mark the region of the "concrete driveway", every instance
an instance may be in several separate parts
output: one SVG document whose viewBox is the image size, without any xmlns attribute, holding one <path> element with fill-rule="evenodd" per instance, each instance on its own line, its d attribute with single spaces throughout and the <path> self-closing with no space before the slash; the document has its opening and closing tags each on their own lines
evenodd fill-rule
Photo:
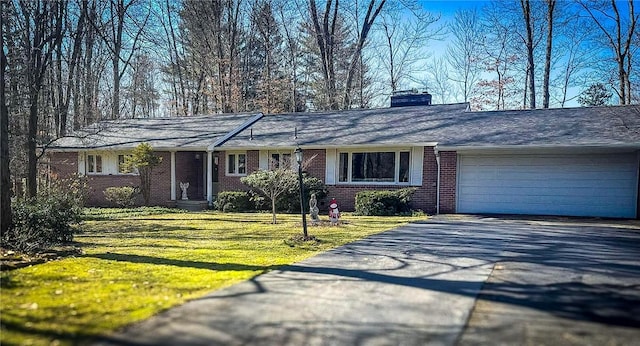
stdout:
<svg viewBox="0 0 640 346">
<path fill-rule="evenodd" d="M 555 344 L 595 345 L 640 343 L 640 224 L 633 221 L 611 222 L 585 220 L 502 218 L 452 215 L 437 217 L 426 222 L 407 225 L 342 247 L 187 303 L 98 341 L 100 345 L 390 345 Z"/>
</svg>

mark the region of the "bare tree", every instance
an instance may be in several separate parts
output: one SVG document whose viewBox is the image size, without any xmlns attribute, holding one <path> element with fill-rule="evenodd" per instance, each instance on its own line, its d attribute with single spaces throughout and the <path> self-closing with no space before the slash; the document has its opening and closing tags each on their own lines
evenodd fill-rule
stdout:
<svg viewBox="0 0 640 346">
<path fill-rule="evenodd" d="M 589 1 L 579 0 L 577 1 L 600 30 L 603 38 L 604 44 L 612 51 L 617 67 L 617 71 L 618 85 L 613 87 L 618 96 L 620 104 L 626 104 L 630 103 L 632 94 L 630 78 L 630 68 L 633 64 L 632 55 L 634 35 L 637 35 L 636 30 L 636 26 L 639 19 L 639 15 L 635 13 L 634 6 L 635 1 L 631 0 L 627 1 L 628 11 L 628 16 L 624 17 L 620 12 L 618 8 L 618 4 L 616 0 L 604 1 Z"/>
<path fill-rule="evenodd" d="M 418 8 L 414 8 L 408 12 L 406 7 L 394 2 L 390 4 L 381 14 L 378 31 L 380 36 L 379 41 L 379 58 L 388 76 L 388 85 L 392 92 L 398 90 L 407 80 L 412 78 L 422 62 L 424 63 L 430 54 L 424 50 L 428 40 L 437 35 L 440 29 L 430 29 L 440 18 Z"/>
<path fill-rule="evenodd" d="M 440 57 L 433 60 L 428 66 L 427 79 L 423 81 L 423 85 L 434 95 L 441 104 L 448 103 L 450 99 L 453 89 L 450 82 L 451 80 L 450 74 L 445 57 Z"/>
<path fill-rule="evenodd" d="M 474 9 L 471 10 L 460 10 L 455 13 L 453 21 L 449 25 L 449 31 L 452 36 L 452 40 L 447 49 L 447 58 L 452 69 L 449 75 L 452 80 L 459 84 L 459 88 L 462 92 L 464 103 L 469 101 L 476 88 L 476 84 L 482 72 L 482 47 L 483 43 L 482 30 L 478 11 Z"/>
<path fill-rule="evenodd" d="M 148 9 L 142 16 L 140 13 L 132 14 L 137 9 L 135 6 L 137 0 L 109 0 L 108 21 L 105 23 L 92 21 L 92 24 L 96 27 L 96 31 L 100 36 L 104 43 L 110 51 L 111 57 L 112 78 L 113 84 L 111 110 L 111 117 L 114 119 L 120 117 L 121 104 L 120 97 L 121 81 L 131 64 L 131 60 L 139 48 L 141 36 L 149 18 L 151 13 Z"/>
<path fill-rule="evenodd" d="M 4 40 L 5 16 L 7 12 L 5 8 L 8 4 L 3 1 L 0 4 L 0 237 L 3 237 L 9 230 L 12 222 L 11 209 L 11 192 L 10 169 L 9 165 L 10 161 L 9 152 L 9 120 L 6 96 L 5 93 L 5 77 L 7 60 L 4 49 L 5 45 Z"/>
<path fill-rule="evenodd" d="M 63 4 L 59 2 L 50 2 L 42 0 L 19 2 L 16 13 L 21 31 L 21 47 L 26 63 L 26 78 L 29 89 L 28 98 L 29 109 L 27 139 L 27 165 L 28 169 L 27 176 L 27 188 L 28 196 L 35 197 L 37 190 L 37 164 L 38 158 L 36 151 L 38 140 L 39 101 L 46 72 L 50 65 L 52 54 L 56 48 L 56 44 L 60 44 L 62 33 Z"/>
<path fill-rule="evenodd" d="M 527 79 L 528 83 L 527 87 L 529 91 L 529 108 L 535 109 L 536 107 L 535 71 L 534 53 L 533 30 L 533 26 L 530 2 L 529 0 L 520 0 L 521 7 L 526 31 L 525 43 L 527 54 Z"/>
<path fill-rule="evenodd" d="M 336 80 L 336 71 L 335 38 L 338 34 L 337 29 L 340 16 L 339 11 L 339 1 L 327 0 L 325 4 L 324 12 L 320 15 L 317 8 L 316 0 L 309 0 L 309 8 L 315 41 L 320 54 L 324 86 L 330 109 L 340 109 L 340 104 Z M 343 108 L 350 108 L 351 104 L 353 82 L 358 72 L 358 65 L 361 53 L 376 18 L 384 6 L 386 0 L 382 0 L 376 4 L 376 0 L 370 0 L 365 16 L 362 19 L 362 24 L 358 23 L 358 35 L 351 54 L 348 58 L 349 64 L 346 72 L 342 103 Z"/>
<path fill-rule="evenodd" d="M 351 108 L 351 102 L 352 96 L 351 96 L 354 77 L 355 77 L 359 70 L 357 67 L 361 57 L 362 50 L 366 42 L 370 31 L 377 17 L 380 13 L 385 4 L 386 0 L 381 0 L 376 6 L 376 0 L 370 0 L 368 7 L 358 34 L 358 37 L 354 52 L 351 58 L 351 62 L 347 71 L 347 76 L 346 80 L 343 100 L 344 108 L 346 109 Z M 337 5 L 337 0 L 336 1 L 336 7 Z"/>
<path fill-rule="evenodd" d="M 554 19 L 554 15 L 556 10 L 556 0 L 546 0 L 547 8 L 546 22 L 547 26 L 546 46 L 545 53 L 545 60 L 543 82 L 543 108 L 549 108 L 550 97 L 550 93 L 549 89 L 550 85 L 551 63 L 552 58 L 553 38 Z"/>
</svg>

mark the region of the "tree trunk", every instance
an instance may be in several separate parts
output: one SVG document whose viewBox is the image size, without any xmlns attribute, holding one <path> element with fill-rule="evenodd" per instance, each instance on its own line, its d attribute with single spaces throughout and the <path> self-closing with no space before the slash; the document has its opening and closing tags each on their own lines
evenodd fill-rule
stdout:
<svg viewBox="0 0 640 346">
<path fill-rule="evenodd" d="M 35 197 L 37 193 L 37 159 L 36 150 L 37 144 L 38 114 L 38 97 L 40 92 L 40 88 L 32 84 L 29 99 L 30 104 L 28 122 L 27 155 L 27 191 L 28 197 Z"/>
<path fill-rule="evenodd" d="M 350 107 L 351 103 L 351 95 L 352 85 L 360 55 L 367 38 L 372 25 L 385 4 L 386 0 L 381 0 L 381 1 L 375 11 L 373 11 L 375 0 L 371 0 L 366 14 L 363 23 L 357 44 L 355 53 L 352 57 L 347 74 L 344 95 L 344 108 Z"/>
<path fill-rule="evenodd" d="M 552 55 L 553 33 L 553 25 L 554 15 L 556 0 L 547 0 L 547 28 L 546 49 L 545 62 L 543 82 L 543 108 L 549 108 L 550 99 L 550 95 L 549 86 L 550 81 L 551 59 Z"/>
<path fill-rule="evenodd" d="M 0 49 L 0 237 L 3 237 L 9 230 L 12 222 L 11 209 L 11 192 L 9 144 L 9 122 L 8 111 L 5 92 L 5 74 L 7 62 L 4 49 Z M 4 16 L 5 10 L 2 8 L 0 12 L 0 47 L 4 47 L 4 24 L 5 26 Z M 0 7 L 4 7 L 6 3 L 2 2 Z"/>
<path fill-rule="evenodd" d="M 275 200 L 276 198 L 272 196 L 271 198 L 272 206 L 272 222 L 273 224 L 277 224 L 276 204 Z"/>
<path fill-rule="evenodd" d="M 332 7 L 332 0 L 327 0 L 323 17 L 322 26 L 318 15 L 315 0 L 309 0 L 309 6 L 314 29 L 315 38 L 319 49 L 322 65 L 323 78 L 327 100 L 330 109 L 335 110 L 340 109 L 337 100 L 333 48 L 334 43 L 333 39 L 337 22 L 338 0 L 336 2 L 333 12 L 332 24 L 329 27 L 329 20 Z"/>
<path fill-rule="evenodd" d="M 530 1 L 528 0 L 520 0 L 521 5 L 524 17 L 526 29 L 526 35 L 527 63 L 528 83 L 529 93 L 529 109 L 536 109 L 535 88 L 535 72 L 534 55 L 533 34 L 532 29 Z"/>
</svg>

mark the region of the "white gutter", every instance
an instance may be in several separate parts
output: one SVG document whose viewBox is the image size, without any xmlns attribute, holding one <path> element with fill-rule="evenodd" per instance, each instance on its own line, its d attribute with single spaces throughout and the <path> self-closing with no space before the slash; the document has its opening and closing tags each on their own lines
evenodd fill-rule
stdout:
<svg viewBox="0 0 640 346">
<path fill-rule="evenodd" d="M 267 144 L 263 145 L 241 146 L 224 146 L 224 150 L 254 150 L 279 149 L 294 149 L 299 146 L 304 148 L 305 150 L 320 149 L 359 149 L 382 148 L 399 148 L 422 147 L 433 147 L 437 145 L 437 142 L 426 142 L 424 143 L 411 143 L 393 144 L 389 143 L 377 144 L 353 144 L 331 145 L 305 144 L 297 145 L 293 144 L 281 145 L 275 145 Z"/>
<path fill-rule="evenodd" d="M 436 214 L 439 215 L 440 213 L 440 191 L 441 171 L 440 158 L 440 154 L 438 146 L 434 146 L 434 153 L 436 158 L 437 168 L 437 172 L 436 193 Z"/>
<path fill-rule="evenodd" d="M 525 150 L 574 150 L 578 151 L 583 150 L 612 150 L 617 151 L 632 150 L 636 150 L 640 149 L 640 142 L 631 142 L 633 143 L 619 144 L 585 144 L 563 145 L 552 144 L 544 145 L 506 145 L 484 146 L 471 145 L 469 146 L 457 146 L 439 145 L 437 150 L 444 151 L 468 152 L 491 151 Z"/>
</svg>

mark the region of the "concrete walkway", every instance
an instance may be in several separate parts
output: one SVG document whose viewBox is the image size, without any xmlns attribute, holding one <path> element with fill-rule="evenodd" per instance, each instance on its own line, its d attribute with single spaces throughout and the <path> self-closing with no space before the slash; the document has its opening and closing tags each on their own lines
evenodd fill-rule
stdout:
<svg viewBox="0 0 640 346">
<path fill-rule="evenodd" d="M 424 223 L 412 224 L 353 243 L 184 304 L 97 342 L 101 345 L 360 345 L 547 344 L 634 344 L 640 341 L 640 231 L 629 225 L 577 224 L 573 221 L 538 221 L 458 216 L 436 218 Z"/>
</svg>

